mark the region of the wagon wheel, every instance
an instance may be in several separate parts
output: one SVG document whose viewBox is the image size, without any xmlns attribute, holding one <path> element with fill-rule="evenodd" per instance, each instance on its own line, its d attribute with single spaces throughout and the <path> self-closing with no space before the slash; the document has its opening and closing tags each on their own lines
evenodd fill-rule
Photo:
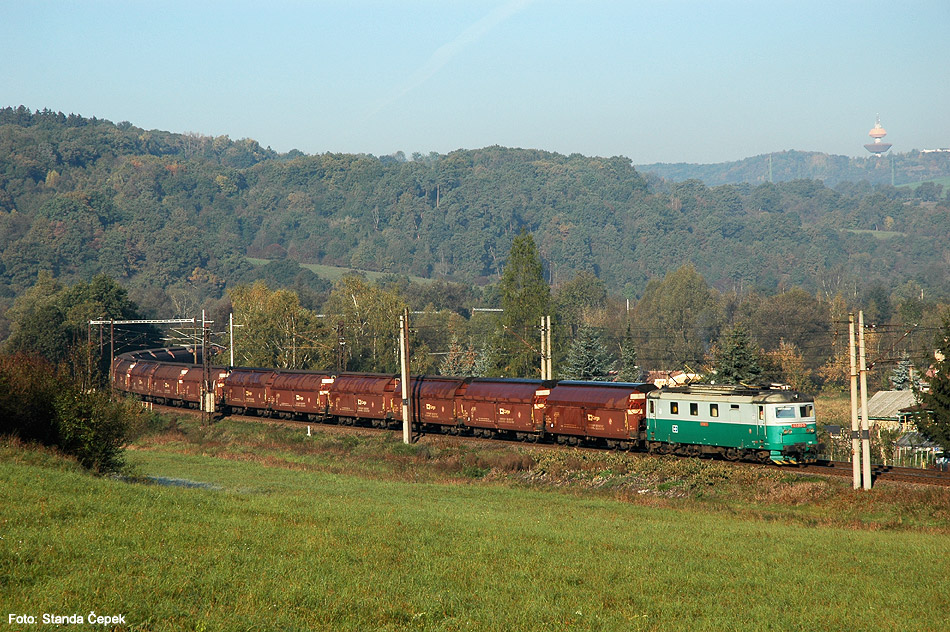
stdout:
<svg viewBox="0 0 950 632">
<path fill-rule="evenodd" d="M 725 449 L 722 454 L 723 458 L 729 461 L 737 461 L 740 457 L 740 453 L 738 449 L 734 447 L 730 447 Z"/>
</svg>

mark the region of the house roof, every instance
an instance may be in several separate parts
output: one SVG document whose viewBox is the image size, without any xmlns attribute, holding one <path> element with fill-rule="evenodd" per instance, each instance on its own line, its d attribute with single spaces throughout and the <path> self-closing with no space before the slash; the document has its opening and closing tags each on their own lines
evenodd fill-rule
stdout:
<svg viewBox="0 0 950 632">
<path fill-rule="evenodd" d="M 899 438 L 896 443 L 896 447 L 907 448 L 931 448 L 938 447 L 938 444 L 934 443 L 918 433 L 914 432 L 909 432 Z"/>
<path fill-rule="evenodd" d="M 890 419 L 897 420 L 902 416 L 899 412 L 903 409 L 915 406 L 917 402 L 913 391 L 906 390 L 902 391 L 880 391 L 874 394 L 868 402 L 868 415 L 870 419 Z"/>
</svg>

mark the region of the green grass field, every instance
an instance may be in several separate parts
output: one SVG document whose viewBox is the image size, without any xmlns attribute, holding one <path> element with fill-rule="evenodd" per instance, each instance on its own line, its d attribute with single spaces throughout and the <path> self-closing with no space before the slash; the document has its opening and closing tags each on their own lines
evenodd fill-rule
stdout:
<svg viewBox="0 0 950 632">
<path fill-rule="evenodd" d="M 950 581 L 945 561 L 950 555 L 950 491 L 891 486 L 860 493 L 834 481 L 705 461 L 468 443 L 433 436 L 407 447 L 388 434 L 307 433 L 302 428 L 223 421 L 210 428 L 180 420 L 167 429 L 138 439 L 127 454 L 131 474 L 124 478 L 94 478 L 60 456 L 8 441 L 0 446 L 0 602 L 6 613 L 123 614 L 131 630 L 931 630 L 950 608 Z"/>
<path fill-rule="evenodd" d="M 354 272 L 358 272 L 365 275 L 369 280 L 376 281 L 391 274 L 379 272 L 357 270 L 350 268 L 318 264 L 299 264 L 303 267 L 313 272 L 322 278 L 334 283 L 344 276 Z M 254 266 L 260 266 L 268 263 L 272 260 L 247 257 L 245 259 Z M 412 281 L 418 283 L 431 283 L 435 280 L 427 278 L 406 275 Z"/>
<path fill-rule="evenodd" d="M 878 230 L 858 229 L 845 229 L 845 232 L 862 235 L 869 235 L 879 240 L 885 240 L 897 237 L 902 237 L 906 236 L 906 233 L 895 231 Z"/>
<path fill-rule="evenodd" d="M 928 180 L 911 183 L 900 185 L 896 188 L 908 187 L 912 190 L 916 190 L 919 186 L 925 182 L 931 182 L 942 185 L 945 189 L 950 188 L 950 176 L 945 176 L 943 177 L 935 178 Z"/>
</svg>

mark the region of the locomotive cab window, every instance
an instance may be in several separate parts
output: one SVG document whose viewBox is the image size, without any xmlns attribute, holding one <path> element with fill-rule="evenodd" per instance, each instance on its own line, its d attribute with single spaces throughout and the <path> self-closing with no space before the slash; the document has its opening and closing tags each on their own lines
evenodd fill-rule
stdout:
<svg viewBox="0 0 950 632">
<path fill-rule="evenodd" d="M 671 402 L 670 405 L 670 413 L 673 414 L 678 414 L 678 403 L 676 402 Z"/>
<path fill-rule="evenodd" d="M 715 418 L 719 416 L 719 411 L 718 404 L 710 404 L 710 409 L 709 413 L 711 417 Z"/>
<path fill-rule="evenodd" d="M 800 417 L 804 418 L 814 417 L 814 409 L 812 404 L 806 404 L 800 406 Z"/>
<path fill-rule="evenodd" d="M 690 415 L 693 416 L 698 416 L 698 403 L 690 403 L 689 405 L 690 411 Z"/>
<path fill-rule="evenodd" d="M 775 417 L 778 419 L 787 419 L 796 417 L 795 412 L 795 406 L 778 406 L 775 410 Z"/>
</svg>

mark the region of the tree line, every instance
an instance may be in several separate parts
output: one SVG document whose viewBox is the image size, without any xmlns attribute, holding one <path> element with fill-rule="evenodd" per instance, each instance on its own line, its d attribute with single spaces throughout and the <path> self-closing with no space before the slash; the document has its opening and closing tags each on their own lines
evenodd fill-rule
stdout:
<svg viewBox="0 0 950 632">
<path fill-rule="evenodd" d="M 587 271 L 552 289 L 545 279 L 534 236 L 524 231 L 516 237 L 495 292 L 477 299 L 493 301 L 500 313 L 463 307 L 474 296 L 446 283 L 429 287 L 392 276 L 376 284 L 358 273 L 345 276 L 322 292 L 309 294 L 309 308 L 293 288 L 270 287 L 263 279 L 231 288 L 219 312 L 209 315 L 217 322 L 221 347 L 231 344 L 221 325 L 233 319 L 236 366 L 395 373 L 398 369 L 398 319 L 404 308 L 412 308 L 411 369 L 414 374 L 538 378 L 540 374 L 540 316 L 553 316 L 555 377 L 561 379 L 645 381 L 653 370 L 661 375 L 684 370 L 707 382 L 741 384 L 786 384 L 799 391 L 844 390 L 848 385 L 847 316 L 856 307 L 839 294 L 830 301 L 797 287 L 776 295 L 720 293 L 689 263 L 650 283 L 642 298 L 630 304 L 609 292 L 603 281 Z M 107 376 L 109 349 L 88 325 L 90 319 L 137 318 L 140 309 L 114 279 L 103 276 L 69 286 L 44 276 L 36 286 L 18 298 L 11 310 L 13 329 L 3 351 L 59 368 L 59 379 L 68 374 L 78 386 L 64 391 L 72 398 L 84 398 L 86 376 Z M 908 388 L 908 379 L 897 368 L 916 365 L 918 376 L 937 366 L 931 399 L 942 397 L 941 361 L 935 363 L 933 350 L 946 347 L 950 326 L 940 319 L 950 312 L 949 305 L 908 299 L 887 307 L 889 321 L 877 321 L 867 334 L 873 388 Z M 152 328 L 118 332 L 116 352 L 169 344 Z M 25 363 L 42 378 L 38 384 L 52 384 L 54 372 Z M 56 436 L 47 426 L 29 436 Z M 22 411 L 29 407 L 8 401 L 6 406 Z M 941 437 L 939 424 L 928 431 L 930 436 Z M 5 371 L 23 363 L 10 360 Z M 27 427 L 45 427 L 30 420 Z"/>
<path fill-rule="evenodd" d="M 624 300 L 591 271 L 584 271 L 554 287 L 547 282 L 535 237 L 524 230 L 514 240 L 499 282 L 486 290 L 447 281 L 417 282 L 394 275 L 373 282 L 360 273 L 347 274 L 334 283 L 310 283 L 312 274 L 297 265 L 269 264 L 258 268 L 260 279 L 233 287 L 206 312 L 221 334 L 233 317 L 236 365 L 295 369 L 396 372 L 398 368 L 398 319 L 404 308 L 412 309 L 413 372 L 534 378 L 540 375 L 540 316 L 552 316 L 556 377 L 586 379 L 639 379 L 648 371 L 684 371 L 708 376 L 733 375 L 737 369 L 723 369 L 724 358 L 758 367 L 752 375 L 741 374 L 744 381 L 789 383 L 801 391 L 843 387 L 847 382 L 847 315 L 862 307 L 868 324 L 869 357 L 874 357 L 879 385 L 885 387 L 895 366 L 903 362 L 926 368 L 932 361 L 932 338 L 948 305 L 914 296 L 879 296 L 877 305 L 863 306 L 840 294 L 829 299 L 797 287 L 775 294 L 722 292 L 711 286 L 691 263 L 650 282 L 639 300 Z M 12 328 L 3 350 L 39 354 L 54 364 L 79 361 L 71 350 L 90 342 L 104 349 L 101 334 L 87 325 L 91 319 L 139 319 L 144 312 L 116 280 L 104 275 L 68 286 L 44 273 L 34 287 L 18 296 L 8 313 Z M 153 327 L 123 333 L 116 352 L 168 344 Z M 168 308 L 160 317 L 195 315 Z M 81 369 L 88 372 L 107 370 L 107 363 Z"/>
<path fill-rule="evenodd" d="M 710 187 L 697 180 L 671 182 L 641 175 L 624 157 L 603 158 L 496 147 L 422 156 L 278 153 L 249 140 L 144 130 L 131 124 L 22 108 L 0 108 L 0 313 L 37 282 L 40 270 L 71 284 L 104 273 L 118 279 L 146 313 L 170 306 L 189 311 L 227 301 L 230 288 L 255 281 L 258 273 L 247 257 L 322 264 L 437 279 L 480 288 L 498 284 L 516 238 L 524 228 L 535 238 L 545 282 L 556 288 L 590 272 L 613 294 L 636 300 L 688 260 L 720 294 L 776 294 L 799 288 L 828 302 L 839 294 L 871 305 L 903 295 L 950 296 L 950 220 L 945 195 L 861 183 L 841 182 L 830 188 L 815 180 Z M 298 271 L 293 288 L 304 304 L 328 290 L 324 281 Z M 0 340 L 9 336 L 10 319 L 0 316 Z"/>
</svg>

